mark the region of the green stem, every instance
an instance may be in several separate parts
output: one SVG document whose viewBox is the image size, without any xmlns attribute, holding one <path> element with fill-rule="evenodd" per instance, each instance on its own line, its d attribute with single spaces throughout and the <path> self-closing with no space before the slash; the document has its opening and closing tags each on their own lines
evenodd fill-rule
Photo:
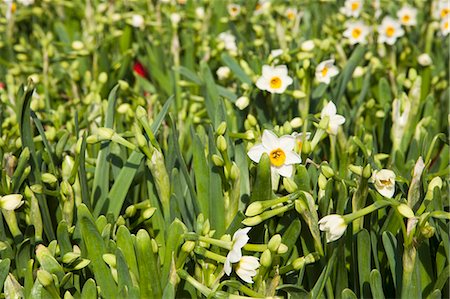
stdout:
<svg viewBox="0 0 450 299">
<path fill-rule="evenodd" d="M 248 244 L 244 245 L 243 249 L 250 251 L 258 252 L 262 252 L 266 250 L 267 249 L 267 245 L 265 244 Z"/>
<path fill-rule="evenodd" d="M 211 290 L 196 280 L 191 276 L 184 270 L 183 269 L 179 269 L 178 271 L 177 269 L 177 274 L 183 279 L 185 280 L 199 291 L 205 296 L 209 298 L 209 297 L 212 292 Z"/>
</svg>

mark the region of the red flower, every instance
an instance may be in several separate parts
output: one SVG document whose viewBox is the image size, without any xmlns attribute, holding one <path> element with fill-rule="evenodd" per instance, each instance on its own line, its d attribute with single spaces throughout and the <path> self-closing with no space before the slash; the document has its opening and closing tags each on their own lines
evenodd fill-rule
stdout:
<svg viewBox="0 0 450 299">
<path fill-rule="evenodd" d="M 136 60 L 133 66 L 133 71 L 139 76 L 147 79 L 148 73 L 145 67 L 137 60 Z"/>
</svg>

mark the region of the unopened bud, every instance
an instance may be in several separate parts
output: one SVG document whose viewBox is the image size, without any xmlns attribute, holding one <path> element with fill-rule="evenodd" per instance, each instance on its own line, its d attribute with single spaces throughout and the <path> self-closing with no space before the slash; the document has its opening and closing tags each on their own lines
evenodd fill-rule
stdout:
<svg viewBox="0 0 450 299">
<path fill-rule="evenodd" d="M 273 252 L 277 252 L 279 245 L 280 247 L 281 241 L 281 236 L 280 234 L 276 234 L 269 240 L 268 245 L 268 249 Z"/>
<path fill-rule="evenodd" d="M 403 216 L 407 218 L 411 218 L 415 217 L 414 213 L 408 205 L 404 204 L 401 204 L 396 207 L 398 212 Z"/>
<path fill-rule="evenodd" d="M 217 148 L 220 150 L 218 151 L 225 152 L 227 149 L 227 143 L 225 137 L 221 135 L 220 134 L 217 138 L 216 142 Z"/>
<path fill-rule="evenodd" d="M 142 217 L 147 220 L 148 219 L 150 219 L 152 217 L 156 210 L 156 208 L 152 207 L 145 209 L 142 213 Z"/>
<path fill-rule="evenodd" d="M 185 252 L 189 253 L 193 251 L 195 247 L 195 242 L 193 241 L 186 241 L 182 246 L 181 250 L 184 252 Z"/>
<path fill-rule="evenodd" d="M 302 145 L 302 151 L 303 153 L 308 155 L 309 154 L 313 151 L 312 150 L 311 142 L 310 142 L 307 140 L 305 140 Z"/>
<path fill-rule="evenodd" d="M 133 205 L 131 205 L 126 208 L 125 213 L 126 217 L 129 218 L 133 217 L 136 213 L 137 210 L 135 206 Z"/>
<path fill-rule="evenodd" d="M 271 266 L 272 262 L 272 258 L 271 251 L 268 249 L 266 249 L 262 254 L 260 260 L 260 264 L 265 267 L 268 268 Z"/>
<path fill-rule="evenodd" d="M 278 250 L 277 253 L 281 255 L 287 252 L 289 248 L 288 247 L 288 246 L 282 243 L 281 243 L 279 247 L 278 246 Z"/>
<path fill-rule="evenodd" d="M 224 161 L 219 155 L 215 154 L 213 154 L 211 158 L 215 166 L 216 166 L 220 167 L 224 165 Z"/>
<path fill-rule="evenodd" d="M 246 96 L 242 96 L 238 98 L 235 103 L 236 107 L 240 110 L 243 110 L 248 107 L 249 103 L 250 103 L 250 99 Z"/>
<path fill-rule="evenodd" d="M 357 166 L 352 164 L 351 163 L 348 167 L 349 170 L 355 174 L 361 176 L 363 171 L 363 168 L 361 166 Z"/>
<path fill-rule="evenodd" d="M 288 192 L 291 193 L 295 192 L 298 188 L 298 187 L 294 180 L 290 178 L 284 177 L 283 180 L 283 185 Z"/>
<path fill-rule="evenodd" d="M 43 190 L 43 189 L 42 185 L 38 184 L 33 184 L 35 185 L 30 186 L 30 188 L 34 193 L 38 194 L 42 194 Z"/>
<path fill-rule="evenodd" d="M 47 184 L 51 185 L 55 184 L 58 180 L 57 179 L 53 174 L 49 173 L 43 173 L 41 177 L 43 182 Z"/>
<path fill-rule="evenodd" d="M 54 282 L 52 274 L 42 269 L 37 271 L 37 278 L 41 284 L 45 287 L 47 287 L 51 286 Z"/>
<path fill-rule="evenodd" d="M 218 127 L 216 131 L 217 134 L 220 135 L 224 135 L 225 132 L 227 128 L 227 124 L 224 120 Z"/>
<path fill-rule="evenodd" d="M 363 174 L 363 177 L 367 179 L 368 178 L 370 178 L 372 173 L 371 166 L 372 165 L 368 164 L 364 167 L 363 171 L 362 176 Z"/>
<path fill-rule="evenodd" d="M 258 123 L 257 124 L 257 119 L 251 114 L 250 113 L 247 117 L 247 121 L 248 120 L 250 125 L 253 127 L 255 127 Z"/>
<path fill-rule="evenodd" d="M 204 223 L 203 222 L 202 233 L 204 235 L 208 235 L 208 234 L 210 231 L 210 223 L 209 219 L 206 219 Z"/>
<path fill-rule="evenodd" d="M 334 172 L 332 168 L 329 166 L 325 164 L 321 166 L 322 173 L 323 173 L 326 178 L 332 178 L 334 176 Z"/>
<path fill-rule="evenodd" d="M 296 117 L 294 118 L 290 121 L 290 123 L 291 127 L 295 129 L 301 127 L 303 123 L 302 119 L 300 117 Z"/>
<path fill-rule="evenodd" d="M 233 162 L 231 168 L 230 174 L 230 178 L 234 181 L 237 181 L 235 180 L 239 179 L 240 175 L 240 171 L 238 167 L 235 163 L 236 162 Z"/>
<path fill-rule="evenodd" d="M 248 218 L 249 217 L 255 216 L 261 213 L 265 210 L 262 203 L 263 202 L 258 201 L 251 203 L 247 208 L 245 214 Z"/>
<path fill-rule="evenodd" d="M 421 229 L 421 234 L 426 238 L 430 238 L 434 235 L 435 231 L 435 228 L 428 223 L 430 222 L 426 222 L 426 223 Z"/>
<path fill-rule="evenodd" d="M 121 90 L 125 91 L 129 89 L 129 83 L 123 80 L 118 80 L 119 86 Z"/>
<path fill-rule="evenodd" d="M 319 173 L 318 181 L 318 185 L 321 190 L 325 190 L 326 188 L 327 182 L 328 182 L 325 176 L 321 173 L 320 175 Z"/>
</svg>

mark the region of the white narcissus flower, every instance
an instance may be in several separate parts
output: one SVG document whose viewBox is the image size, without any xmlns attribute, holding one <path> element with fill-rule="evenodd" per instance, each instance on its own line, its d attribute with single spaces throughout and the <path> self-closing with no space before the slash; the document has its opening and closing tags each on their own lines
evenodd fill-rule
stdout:
<svg viewBox="0 0 450 299">
<path fill-rule="evenodd" d="M 355 21 L 351 22 L 347 22 L 346 25 L 346 29 L 343 34 L 343 36 L 349 39 L 351 45 L 358 44 L 366 44 L 367 42 L 366 38 L 370 31 L 369 27 L 366 25 L 361 21 Z"/>
<path fill-rule="evenodd" d="M 143 16 L 142 16 L 138 14 L 134 14 L 133 16 L 132 14 L 131 24 L 133 27 L 138 28 L 143 28 L 144 26 L 144 20 Z"/>
<path fill-rule="evenodd" d="M 222 66 L 217 69 L 216 74 L 219 80 L 223 80 L 228 78 L 230 76 L 231 72 L 230 68 L 226 66 Z"/>
<path fill-rule="evenodd" d="M 447 17 L 443 18 L 440 25 L 442 35 L 445 36 L 447 36 L 449 34 L 450 30 L 449 26 L 450 20 L 450 15 L 447 15 Z"/>
<path fill-rule="evenodd" d="M 196 13 L 197 18 L 202 19 L 204 18 L 205 14 L 205 10 L 204 8 L 200 6 L 201 7 L 197 7 L 195 10 L 195 15 Z"/>
<path fill-rule="evenodd" d="M 269 0 L 259 0 L 256 4 L 254 12 L 254 15 L 260 15 L 266 13 L 269 9 L 271 4 Z"/>
<path fill-rule="evenodd" d="M 17 2 L 25 6 L 29 6 L 33 4 L 34 4 L 34 0 L 17 0 Z"/>
<path fill-rule="evenodd" d="M 285 14 L 287 18 L 291 21 L 295 20 L 297 16 L 298 11 L 296 10 L 298 9 L 293 8 L 289 7 L 291 8 L 287 8 Z"/>
<path fill-rule="evenodd" d="M 248 283 L 253 283 L 253 279 L 252 278 L 256 275 L 256 271 L 260 266 L 259 260 L 257 257 L 249 256 L 243 256 L 240 260 L 235 270 L 238 276 L 244 281 Z"/>
<path fill-rule="evenodd" d="M 319 63 L 317 67 L 316 66 L 315 76 L 318 82 L 323 82 L 321 83 L 329 84 L 332 77 L 336 76 L 339 72 L 338 68 L 334 65 L 334 59 L 328 59 L 330 60 L 321 61 L 323 62 Z"/>
<path fill-rule="evenodd" d="M 328 117 L 329 119 L 327 130 L 328 133 L 332 135 L 336 135 L 338 130 L 339 126 L 345 123 L 345 118 L 341 115 L 337 114 L 337 110 L 335 104 L 331 101 L 322 109 L 321 114 L 321 119 Z"/>
<path fill-rule="evenodd" d="M 340 215 L 332 214 L 334 215 L 329 215 L 324 217 L 318 222 L 320 230 L 325 232 L 326 233 L 326 237 L 327 243 L 332 242 L 338 239 L 345 233 L 347 226 L 347 224 L 342 216 Z"/>
<path fill-rule="evenodd" d="M 236 52 L 237 51 L 236 38 L 229 32 L 223 32 L 218 35 L 218 39 L 224 43 L 224 45 L 225 49 L 232 52 Z"/>
<path fill-rule="evenodd" d="M 377 191 L 383 196 L 388 198 L 392 198 L 395 192 L 395 180 L 396 176 L 394 172 L 391 170 L 385 169 L 383 169 L 378 171 L 374 170 L 371 180 L 372 180 Z"/>
<path fill-rule="evenodd" d="M 345 15 L 348 17 L 353 17 L 357 18 L 360 14 L 363 7 L 363 0 L 346 0 L 344 4 L 344 8 L 343 6 L 340 11 Z"/>
<path fill-rule="evenodd" d="M 411 6 L 407 5 L 404 5 L 397 13 L 397 17 L 398 17 L 401 24 L 405 26 L 413 26 L 417 25 L 417 9 Z"/>
<path fill-rule="evenodd" d="M 236 263 L 240 261 L 242 257 L 242 254 L 241 249 L 246 245 L 249 240 L 248 233 L 252 227 L 248 227 L 243 229 L 238 229 L 234 234 L 232 240 L 232 245 L 230 250 L 228 254 L 227 255 L 224 265 L 224 272 L 229 276 L 231 273 L 231 265 L 232 263 Z"/>
<path fill-rule="evenodd" d="M 313 50 L 315 46 L 314 41 L 312 40 L 307 40 L 303 42 L 302 41 L 301 47 L 300 45 L 301 50 L 305 52 L 309 52 Z"/>
<path fill-rule="evenodd" d="M 21 206 L 24 203 L 22 199 L 23 199 L 23 196 L 19 194 L 11 194 L 9 195 L 8 195 L 0 197 L 0 208 L 6 210 L 11 211 L 15 210 Z"/>
<path fill-rule="evenodd" d="M 404 31 L 401 27 L 400 23 L 396 20 L 391 17 L 387 16 L 382 20 L 382 22 L 378 29 L 379 36 L 378 39 L 378 43 L 386 43 L 389 45 L 393 45 L 399 37 L 403 36 L 405 32 Z"/>
<path fill-rule="evenodd" d="M 262 69 L 262 75 L 256 82 L 256 86 L 261 90 L 265 90 L 271 93 L 278 93 L 280 94 L 284 92 L 288 86 L 292 84 L 293 82 L 292 78 L 288 76 L 288 70 L 286 65 L 281 65 L 273 67 L 268 65 L 264 65 Z"/>
<path fill-rule="evenodd" d="M 296 140 L 294 136 L 286 135 L 278 137 L 272 132 L 268 130 L 264 130 L 262 138 L 262 143 L 254 146 L 249 150 L 248 155 L 250 159 L 257 163 L 259 162 L 263 153 L 268 153 L 271 164 L 271 175 L 278 174 L 284 177 L 291 177 L 294 169 L 293 164 L 297 164 L 301 163 L 301 157 L 293 151 L 296 144 Z"/>
<path fill-rule="evenodd" d="M 447 1 L 449 0 L 441 0 L 438 2 L 434 2 L 433 0 L 432 12 L 433 10 L 433 16 L 437 19 L 443 19 L 450 15 L 450 3 Z"/>
<path fill-rule="evenodd" d="M 241 6 L 237 4 L 229 4 L 227 7 L 228 12 L 230 16 L 234 18 L 235 17 L 239 15 L 241 10 Z"/>
</svg>

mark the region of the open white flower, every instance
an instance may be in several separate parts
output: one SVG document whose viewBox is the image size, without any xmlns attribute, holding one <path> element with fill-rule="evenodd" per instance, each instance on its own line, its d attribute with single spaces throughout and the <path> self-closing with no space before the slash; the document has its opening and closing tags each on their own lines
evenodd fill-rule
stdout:
<svg viewBox="0 0 450 299">
<path fill-rule="evenodd" d="M 441 20 L 445 18 L 449 15 L 450 15 L 450 3 L 447 1 L 449 0 L 441 0 L 437 2 L 433 1 L 432 8 L 433 16 L 437 19 L 441 19 Z"/>
<path fill-rule="evenodd" d="M 401 27 L 400 23 L 396 20 L 391 17 L 387 16 L 382 20 L 382 22 L 378 29 L 379 36 L 378 39 L 378 43 L 386 43 L 389 45 L 393 45 L 399 37 L 403 36 L 405 32 L 404 31 Z"/>
<path fill-rule="evenodd" d="M 231 52 L 237 52 L 236 38 L 229 32 L 223 32 L 218 35 L 218 39 L 222 42 L 224 43 L 224 45 L 225 49 Z"/>
<path fill-rule="evenodd" d="M 441 33 L 443 36 L 447 36 L 449 34 L 450 30 L 449 25 L 450 19 L 450 15 L 447 15 L 447 17 L 443 18 L 440 24 L 441 32 Z"/>
<path fill-rule="evenodd" d="M 35 1 L 33 0 L 17 0 L 17 2 L 25 6 L 29 6 L 33 4 L 34 4 Z"/>
<path fill-rule="evenodd" d="M 404 5 L 397 13 L 397 17 L 398 17 L 401 24 L 405 26 L 415 26 L 417 23 L 417 9 L 411 6 L 407 5 Z"/>
<path fill-rule="evenodd" d="M 332 242 L 338 239 L 345 233 L 347 226 L 347 224 L 342 216 L 340 215 L 332 214 L 334 215 L 329 215 L 324 217 L 318 222 L 320 230 L 325 232 L 326 233 L 326 237 L 327 243 Z"/>
<path fill-rule="evenodd" d="M 328 59 L 330 60 L 321 61 L 323 62 L 319 63 L 317 67 L 316 66 L 315 76 L 318 82 L 323 82 L 321 83 L 329 84 L 332 77 L 336 76 L 339 72 L 338 68 L 334 65 L 334 59 Z"/>
<path fill-rule="evenodd" d="M 271 93 L 277 93 L 281 94 L 286 90 L 287 86 L 291 85 L 293 82 L 292 78 L 288 76 L 288 70 L 286 65 L 281 65 L 273 67 L 268 65 L 264 65 L 262 69 L 262 76 L 256 81 L 256 85 L 259 89 L 267 91 Z"/>
<path fill-rule="evenodd" d="M 277 137 L 274 133 L 268 130 L 264 130 L 262 138 L 262 143 L 254 146 L 249 150 L 248 155 L 250 159 L 257 163 L 259 162 L 263 153 L 267 153 L 269 156 L 271 164 L 271 173 L 274 174 L 276 173 L 285 177 L 291 177 L 294 169 L 293 164 L 301 163 L 301 157 L 293 151 L 296 144 L 296 140 L 294 136 L 289 135 L 285 135 L 281 137 Z"/>
<path fill-rule="evenodd" d="M 24 203 L 22 199 L 23 199 L 23 196 L 19 194 L 11 194 L 9 195 L 8 195 L 0 197 L 0 209 L 2 209 L 10 211 L 16 210 L 18 208 Z"/>
<path fill-rule="evenodd" d="M 298 12 L 296 8 L 295 8 L 290 7 L 286 9 L 285 14 L 287 18 L 291 21 L 295 20 L 298 14 Z"/>
<path fill-rule="evenodd" d="M 232 4 L 234 3 L 227 5 L 227 8 L 229 15 L 233 18 L 239 15 L 241 10 L 241 6 L 237 4 Z"/>
<path fill-rule="evenodd" d="M 388 198 L 392 198 L 395 192 L 395 173 L 391 170 L 385 169 L 383 169 L 378 171 L 376 170 L 375 169 L 372 175 L 372 180 L 377 191 L 383 196 Z"/>
<path fill-rule="evenodd" d="M 143 28 L 144 26 L 144 20 L 143 16 L 142 16 L 138 14 L 134 14 L 133 16 L 132 14 L 131 24 L 133 27 L 138 28 Z"/>
<path fill-rule="evenodd" d="M 249 256 L 243 256 L 240 260 L 235 270 L 238 276 L 244 281 L 248 283 L 253 283 L 253 279 L 252 279 L 257 273 L 256 269 L 257 270 L 260 266 L 259 260 L 257 257 Z"/>
<path fill-rule="evenodd" d="M 367 43 L 367 42 L 366 38 L 370 31 L 369 27 L 366 25 L 361 21 L 351 21 L 346 23 L 346 30 L 344 31 L 343 36 L 349 39 L 351 45 L 358 44 L 363 44 Z"/>
<path fill-rule="evenodd" d="M 265 13 L 268 12 L 271 5 L 270 1 L 268 0 L 259 0 L 256 4 L 254 12 L 254 15 L 260 15 Z"/>
<path fill-rule="evenodd" d="M 353 17 L 357 18 L 360 14 L 363 7 L 363 0 L 346 0 L 344 4 L 344 8 L 343 6 L 340 11 L 345 15 L 348 17 Z"/>
<path fill-rule="evenodd" d="M 248 227 L 243 229 L 238 229 L 234 234 L 232 240 L 232 244 L 231 249 L 228 254 L 226 258 L 226 260 L 224 264 L 224 272 L 228 275 L 232 274 L 231 273 L 231 263 L 236 263 L 240 261 L 242 257 L 242 254 L 241 249 L 246 245 L 249 240 L 248 233 L 252 227 Z"/>
<path fill-rule="evenodd" d="M 336 135 L 338 130 L 339 126 L 345 123 L 345 118 L 341 115 L 337 114 L 337 110 L 335 104 L 331 101 L 322 109 L 321 113 L 321 117 L 322 119 L 326 117 L 330 118 L 329 119 L 327 130 L 328 133 L 332 135 Z"/>
</svg>

